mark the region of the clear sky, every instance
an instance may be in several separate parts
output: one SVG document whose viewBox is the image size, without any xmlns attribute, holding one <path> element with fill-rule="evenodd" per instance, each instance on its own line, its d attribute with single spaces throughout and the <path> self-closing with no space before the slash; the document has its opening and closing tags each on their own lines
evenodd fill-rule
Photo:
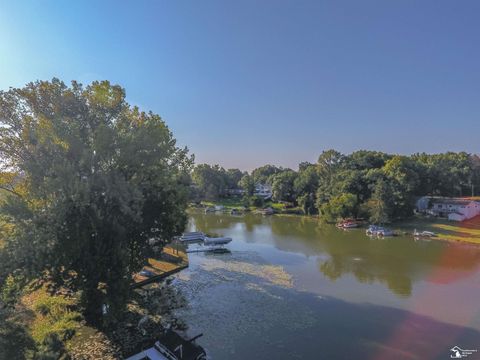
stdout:
<svg viewBox="0 0 480 360">
<path fill-rule="evenodd" d="M 322 149 L 333 148 L 346 153 L 362 148 L 397 153 L 457 151 L 479 152 L 480 114 L 480 0 L 310 0 L 246 0 L 96 1 L 0 0 L 0 89 L 21 86 L 32 80 L 58 77 L 67 82 L 73 79 L 86 83 L 96 79 L 107 79 L 126 88 L 128 102 L 160 114 L 172 130 L 181 145 L 187 145 L 196 156 L 197 162 L 218 163 L 223 166 L 249 169 L 268 163 L 295 168 L 300 161 L 315 161 Z"/>
</svg>

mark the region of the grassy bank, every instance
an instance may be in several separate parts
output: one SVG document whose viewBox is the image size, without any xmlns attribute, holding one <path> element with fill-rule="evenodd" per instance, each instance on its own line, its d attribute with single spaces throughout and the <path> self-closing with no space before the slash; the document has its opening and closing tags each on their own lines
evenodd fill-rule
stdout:
<svg viewBox="0 0 480 360">
<path fill-rule="evenodd" d="M 398 223 L 402 229 L 413 232 L 414 229 L 421 231 L 425 230 L 434 232 L 439 235 L 435 239 L 466 242 L 480 244 L 480 216 L 474 217 L 476 218 L 461 222 L 455 222 L 444 219 L 414 218 L 416 219 Z"/>
<path fill-rule="evenodd" d="M 259 207 L 255 206 L 250 206 L 246 207 L 249 211 L 253 211 L 258 210 L 264 208 L 270 207 L 275 210 L 276 213 L 285 214 L 302 214 L 300 207 L 288 207 L 283 203 L 270 201 L 266 201 L 263 206 Z M 200 205 L 207 207 L 219 206 L 223 206 L 227 210 L 244 208 L 246 203 L 240 198 L 226 198 L 217 200 L 213 201 L 202 201 Z"/>
</svg>

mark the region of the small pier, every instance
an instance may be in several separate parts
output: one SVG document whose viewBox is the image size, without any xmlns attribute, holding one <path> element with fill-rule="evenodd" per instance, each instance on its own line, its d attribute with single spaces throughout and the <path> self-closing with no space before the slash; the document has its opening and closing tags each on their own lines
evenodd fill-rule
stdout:
<svg viewBox="0 0 480 360">
<path fill-rule="evenodd" d="M 141 272 L 133 275 L 133 283 L 131 284 L 131 288 L 135 289 L 146 285 L 152 283 L 160 281 L 188 267 L 188 256 L 184 246 L 177 244 L 165 246 L 160 255 L 159 258 L 149 258 L 146 265 L 141 269 L 153 275 L 148 276 L 142 275 Z"/>
</svg>

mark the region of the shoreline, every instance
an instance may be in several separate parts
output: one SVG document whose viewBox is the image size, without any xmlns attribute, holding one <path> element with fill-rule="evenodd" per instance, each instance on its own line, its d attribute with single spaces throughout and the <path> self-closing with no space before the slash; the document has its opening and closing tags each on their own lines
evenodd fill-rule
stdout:
<svg viewBox="0 0 480 360">
<path fill-rule="evenodd" d="M 460 222 L 455 222 L 440 218 L 424 218 L 416 216 L 408 219 L 399 220 L 389 224 L 389 227 L 399 230 L 404 236 L 413 235 L 414 229 L 431 231 L 437 233 L 436 237 L 429 238 L 428 240 L 438 240 L 453 243 L 459 243 L 480 245 L 480 216 Z M 218 201 L 220 202 L 201 201 L 204 207 L 196 207 L 190 206 L 188 211 L 197 211 L 207 206 L 221 205 L 225 207 L 221 214 L 230 215 L 229 210 L 240 206 L 233 206 L 234 202 L 231 201 L 227 202 Z M 291 212 L 277 212 L 271 215 L 266 216 L 277 216 L 300 217 L 322 222 L 318 215 L 310 215 Z M 243 214 L 251 213 L 254 214 L 261 208 L 250 207 Z"/>
</svg>

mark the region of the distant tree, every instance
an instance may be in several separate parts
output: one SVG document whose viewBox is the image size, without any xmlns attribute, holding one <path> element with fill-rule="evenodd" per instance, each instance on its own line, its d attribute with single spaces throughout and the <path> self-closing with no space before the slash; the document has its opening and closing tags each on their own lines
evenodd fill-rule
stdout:
<svg viewBox="0 0 480 360">
<path fill-rule="evenodd" d="M 316 164 L 318 165 L 319 186 L 316 193 L 317 201 L 317 207 L 320 208 L 322 204 L 328 202 L 331 197 L 338 195 L 337 186 L 339 178 L 339 173 L 343 166 L 345 158 L 344 155 L 333 149 L 322 152 Z"/>
<path fill-rule="evenodd" d="M 470 155 L 464 152 L 455 153 L 453 152 L 429 155 L 424 153 L 420 154 L 416 154 L 412 156 L 412 160 L 422 168 L 422 183 L 429 186 L 422 186 L 428 194 L 434 195 L 451 196 L 461 196 L 471 193 L 472 164 Z"/>
<path fill-rule="evenodd" d="M 298 165 L 299 169 L 298 171 L 301 172 L 311 167 L 315 167 L 315 164 L 313 164 L 309 162 L 302 162 Z"/>
<path fill-rule="evenodd" d="M 251 174 L 254 180 L 254 183 L 257 184 L 261 183 L 262 184 L 271 184 L 272 176 L 283 171 L 283 169 L 275 166 L 273 165 L 266 165 L 261 167 L 260 167 L 253 170 Z"/>
<path fill-rule="evenodd" d="M 238 188 L 239 187 L 239 183 L 242 178 L 245 174 L 241 171 L 238 169 L 229 169 L 226 171 L 227 183 L 227 187 L 230 189 Z"/>
<path fill-rule="evenodd" d="M 340 218 L 356 217 L 358 202 L 356 195 L 347 193 L 345 193 L 340 195 L 332 197 L 328 203 L 324 203 L 320 208 L 320 212 L 323 219 L 329 222 L 333 222 L 338 220 Z"/>
<path fill-rule="evenodd" d="M 317 213 L 318 211 L 316 207 L 315 194 L 313 193 L 304 193 L 306 194 L 298 195 L 296 199 L 296 200 L 298 204 L 301 208 L 304 214 L 308 215 L 312 215 Z"/>
<path fill-rule="evenodd" d="M 345 166 L 350 169 L 355 170 L 368 170 L 378 168 L 382 168 L 385 164 L 392 156 L 381 152 L 373 151 L 359 150 L 361 151 L 356 151 L 345 157 Z"/>
<path fill-rule="evenodd" d="M 158 115 L 142 112 L 125 102 L 125 90 L 106 81 L 93 83 L 85 88 L 74 81 L 70 87 L 54 78 L 51 82 L 34 82 L 23 88 L 0 92 L 0 152 L 2 172 L 12 172 L 16 176 L 9 182 L 3 182 L 2 186 L 9 194 L 1 209 L 3 216 L 13 228 L 2 251 L 11 271 L 19 269 L 31 277 L 47 269 L 57 281 L 68 276 L 72 288 L 80 290 L 87 320 L 92 323 L 113 320 L 123 309 L 128 298 L 132 273 L 141 268 L 150 250 L 149 239 L 154 238 L 166 241 L 183 230 L 187 219 L 185 211 L 189 184 L 188 175 L 192 162 L 185 149 L 178 148 L 170 131 Z M 102 316 L 102 305 L 109 308 L 107 317 Z"/>
<path fill-rule="evenodd" d="M 415 162 L 408 157 L 397 155 L 388 160 L 383 168 L 383 171 L 387 178 L 392 192 L 393 208 L 394 206 L 393 216 L 397 218 L 407 217 L 413 214 L 412 210 L 413 210 L 416 195 L 423 195 L 418 193 L 418 190 L 420 182 Z"/>
<path fill-rule="evenodd" d="M 470 182 L 469 180 L 471 191 L 471 195 L 474 196 L 480 193 L 480 156 L 476 155 L 471 155 L 470 158 L 472 172 Z"/>
<path fill-rule="evenodd" d="M 196 185 L 199 195 L 202 199 L 215 200 L 221 196 L 225 195 L 226 191 L 229 186 L 229 180 L 226 171 L 218 165 L 199 164 L 193 169 L 192 176 L 192 182 Z"/>
<path fill-rule="evenodd" d="M 245 196 L 249 197 L 253 195 L 255 190 L 255 183 L 253 177 L 247 174 L 241 178 L 239 182 L 239 186 L 245 191 Z"/>
<path fill-rule="evenodd" d="M 294 183 L 297 177 L 297 173 L 292 170 L 287 170 L 274 175 L 272 179 L 272 193 L 274 201 L 279 201 L 296 202 Z"/>
<path fill-rule="evenodd" d="M 316 199 L 316 191 L 319 185 L 319 179 L 316 165 L 310 164 L 309 165 L 301 166 L 297 177 L 295 178 L 293 187 L 294 189 L 296 199 L 305 214 L 313 214 L 317 212 L 316 205 L 315 207 Z"/>
<path fill-rule="evenodd" d="M 369 214 L 369 218 L 371 222 L 378 224 L 386 223 L 391 222 L 394 211 L 394 205 L 392 199 L 392 192 L 388 183 L 385 180 L 381 179 L 377 182 L 372 197 L 366 204 L 366 208 Z"/>
</svg>

